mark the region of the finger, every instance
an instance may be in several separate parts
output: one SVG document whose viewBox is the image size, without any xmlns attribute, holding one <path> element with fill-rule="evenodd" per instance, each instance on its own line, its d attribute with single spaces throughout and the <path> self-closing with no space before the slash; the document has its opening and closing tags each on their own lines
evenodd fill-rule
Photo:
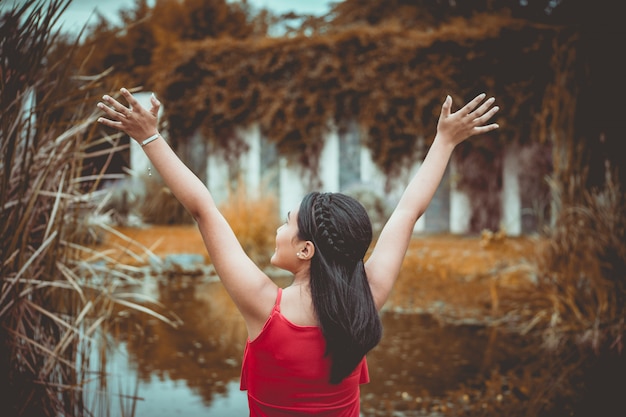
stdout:
<svg viewBox="0 0 626 417">
<path fill-rule="evenodd" d="M 486 95 L 485 93 L 481 93 L 472 100 L 465 105 L 460 111 L 462 115 L 463 114 L 466 115 L 472 112 L 485 97 Z"/>
<path fill-rule="evenodd" d="M 159 101 L 153 93 L 150 98 L 152 107 L 151 106 L 150 112 L 153 116 L 157 117 L 160 106 L 160 102 Z"/>
<path fill-rule="evenodd" d="M 103 101 L 107 103 L 110 107 L 112 107 L 117 114 L 119 116 L 123 117 L 127 117 L 129 113 L 133 112 L 132 111 L 112 97 L 108 95 L 104 95 L 103 97 Z"/>
<path fill-rule="evenodd" d="M 144 108 L 141 105 L 134 97 L 126 88 L 121 88 L 120 91 L 122 95 L 126 100 L 129 104 L 131 108 L 137 109 L 139 111 Z"/>
<path fill-rule="evenodd" d="M 451 112 L 452 99 L 450 95 L 447 95 L 447 96 L 442 105 L 441 116 L 444 118 L 449 116 Z"/>
<path fill-rule="evenodd" d="M 121 113 L 113 109 L 105 104 L 101 102 L 99 102 L 98 104 L 97 102 L 97 107 L 103 111 L 109 118 L 114 119 L 120 119 L 125 116 Z"/>
<path fill-rule="evenodd" d="M 496 114 L 499 110 L 499 106 L 496 106 L 492 108 L 486 113 L 481 116 L 474 119 L 474 123 L 478 125 L 482 125 L 484 124 Z"/>
<path fill-rule="evenodd" d="M 120 130 L 122 129 L 122 122 L 112 120 L 102 117 L 101 117 L 97 119 L 97 122 L 102 124 L 106 126 L 112 127 L 117 129 Z"/>
<path fill-rule="evenodd" d="M 495 101 L 495 97 L 490 97 L 489 99 L 484 102 L 476 109 L 471 113 L 476 117 L 478 117 L 484 114 L 492 105 Z"/>
<path fill-rule="evenodd" d="M 493 123 L 493 124 L 478 127 L 474 128 L 474 134 L 480 134 L 489 132 L 499 128 L 499 126 L 497 123 Z"/>
</svg>

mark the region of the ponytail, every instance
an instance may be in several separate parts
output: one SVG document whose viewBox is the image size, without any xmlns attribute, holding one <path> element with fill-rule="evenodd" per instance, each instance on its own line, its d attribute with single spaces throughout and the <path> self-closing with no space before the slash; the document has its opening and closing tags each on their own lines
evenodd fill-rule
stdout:
<svg viewBox="0 0 626 417">
<path fill-rule="evenodd" d="M 321 329 L 326 341 L 326 353 L 331 359 L 330 383 L 338 384 L 354 370 L 368 351 L 378 344 L 382 335 L 382 325 L 373 298 L 364 267 L 363 258 L 372 240 L 372 229 L 370 220 L 363 206 L 351 197 L 337 193 L 309 193 L 302 201 L 298 215 L 299 237 L 303 240 L 310 240 L 314 243 L 316 250 L 311 262 L 311 276 L 310 285 L 313 304 Z"/>
</svg>

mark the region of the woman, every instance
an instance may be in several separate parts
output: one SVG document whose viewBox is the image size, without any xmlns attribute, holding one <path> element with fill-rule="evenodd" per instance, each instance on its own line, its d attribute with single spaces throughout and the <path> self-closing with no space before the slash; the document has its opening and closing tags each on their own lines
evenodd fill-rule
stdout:
<svg viewBox="0 0 626 417">
<path fill-rule="evenodd" d="M 195 219 L 217 273 L 244 318 L 248 332 L 241 377 L 241 388 L 247 390 L 251 416 L 292 416 L 296 415 L 359 416 L 359 384 L 369 382 L 365 354 L 380 341 L 382 329 L 378 313 L 387 299 L 396 280 L 416 222 L 429 204 L 441 180 L 454 148 L 470 136 L 498 129 L 497 123 L 486 124 L 498 110 L 493 98 L 485 99 L 485 94 L 480 94 L 455 113 L 451 113 L 452 100 L 449 95 L 443 103 L 434 141 L 420 169 L 410 182 L 385 226 L 367 262 L 363 259 L 372 239 L 371 223 L 364 208 L 356 200 L 339 193 L 311 193 L 304 197 L 300 205 L 288 213 L 286 221 L 277 231 L 275 251 L 271 263 L 294 274 L 293 284 L 284 289 L 280 288 L 248 258 L 229 225 L 219 211 L 208 189 L 181 161 L 157 131 L 158 100 L 152 95 L 150 110 L 145 110 L 125 88 L 120 91 L 129 107 L 106 95 L 98 106 L 106 115 L 97 120 L 102 124 L 122 131 L 141 143 L 145 152 L 172 192 Z"/>
</svg>

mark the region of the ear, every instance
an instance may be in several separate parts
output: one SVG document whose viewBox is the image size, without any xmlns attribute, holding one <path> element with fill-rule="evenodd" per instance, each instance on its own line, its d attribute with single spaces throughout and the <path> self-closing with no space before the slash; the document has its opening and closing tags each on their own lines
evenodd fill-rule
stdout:
<svg viewBox="0 0 626 417">
<path fill-rule="evenodd" d="M 310 241 L 305 241 L 299 252 L 299 256 L 298 256 L 300 260 L 310 260 L 313 256 L 315 252 L 315 248 L 314 244 Z"/>
</svg>

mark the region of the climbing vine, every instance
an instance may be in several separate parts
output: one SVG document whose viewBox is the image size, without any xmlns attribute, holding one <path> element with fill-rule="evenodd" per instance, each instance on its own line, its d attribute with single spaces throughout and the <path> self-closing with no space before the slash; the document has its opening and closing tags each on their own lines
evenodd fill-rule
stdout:
<svg viewBox="0 0 626 417">
<path fill-rule="evenodd" d="M 198 132 L 229 160 L 246 149 L 236 128 L 258 123 L 267 139 L 275 144 L 279 153 L 302 165 L 315 176 L 325 135 L 332 124 L 341 130 L 353 122 L 360 126 L 362 143 L 370 149 L 377 165 L 391 179 L 425 147 L 415 145 L 424 138 L 426 147 L 433 136 L 441 103 L 447 94 L 451 94 L 457 107 L 481 91 L 496 96 L 502 109 L 495 144 L 488 145 L 496 152 L 504 143 L 546 141 L 546 128 L 560 111 L 545 104 L 568 88 L 557 80 L 572 77 L 573 69 L 556 61 L 564 47 L 572 51 L 573 30 L 512 17 L 521 11 L 507 9 L 508 2 L 479 1 L 454 5 L 417 0 L 346 0 L 336 3 L 327 16 L 305 18 L 297 28 L 288 23 L 299 18 L 292 14 L 276 17 L 264 10 L 255 14 L 246 3 L 221 0 L 162 0 L 151 9 L 144 0 L 138 0 L 134 11 L 123 14 L 123 32 L 102 22 L 93 29 L 84 48 L 88 70 L 95 73 L 110 67 L 123 79 L 122 83 L 156 91 L 166 105 L 167 124 L 175 147 Z M 268 24 L 285 21 L 285 36 L 268 37 Z"/>
<path fill-rule="evenodd" d="M 386 175 L 392 176 L 398 172 L 405 157 L 410 154 L 419 137 L 432 138 L 443 99 L 450 93 L 458 106 L 482 91 L 497 97 L 506 117 L 499 120 L 501 127 L 498 136 L 500 143 L 513 140 L 523 142 L 533 139 L 534 127 L 541 117 L 550 117 L 541 113 L 545 90 L 554 82 L 551 60 L 559 40 L 569 36 L 552 28 L 538 26 L 502 15 L 478 14 L 470 18 L 456 18 L 431 30 L 410 30 L 392 23 L 375 26 L 357 25 L 341 31 L 294 37 L 236 39 L 229 37 L 181 42 L 157 50 L 154 55 L 161 64 L 154 72 L 150 82 L 168 105 L 167 112 L 172 135 L 185 138 L 200 130 L 207 139 L 224 149 L 238 149 L 231 144 L 235 127 L 259 123 L 263 134 L 277 146 L 278 151 L 315 172 L 318 168 L 319 155 L 330 121 L 341 129 L 356 121 L 363 131 L 363 142 L 372 152 L 375 161 Z"/>
</svg>

